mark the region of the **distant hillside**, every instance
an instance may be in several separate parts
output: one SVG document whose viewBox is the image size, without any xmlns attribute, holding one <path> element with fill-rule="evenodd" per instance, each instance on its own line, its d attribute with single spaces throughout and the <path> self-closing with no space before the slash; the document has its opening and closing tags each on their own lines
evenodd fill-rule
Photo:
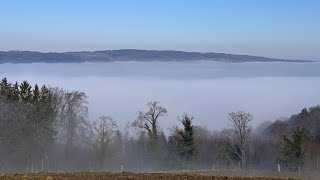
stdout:
<svg viewBox="0 0 320 180">
<path fill-rule="evenodd" d="M 53 63 L 71 63 L 94 62 L 113 62 L 117 61 L 122 62 L 131 61 L 148 62 L 153 61 L 166 62 L 175 61 L 180 62 L 197 61 L 204 60 L 208 61 L 227 62 L 239 63 L 242 62 L 310 62 L 312 61 L 294 60 L 278 59 L 254 56 L 244 55 L 238 55 L 219 53 L 204 53 L 194 52 L 172 51 L 143 50 L 129 49 L 124 49 L 122 50 L 113 50 L 97 51 L 89 52 L 90 51 L 79 52 L 48 53 L 29 51 L 0 51 L 0 63 L 32 63 L 36 62 Z"/>
</svg>

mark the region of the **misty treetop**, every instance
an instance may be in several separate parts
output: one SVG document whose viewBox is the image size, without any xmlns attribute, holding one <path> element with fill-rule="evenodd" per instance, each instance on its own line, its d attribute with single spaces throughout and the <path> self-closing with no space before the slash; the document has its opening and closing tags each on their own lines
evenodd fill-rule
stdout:
<svg viewBox="0 0 320 180">
<path fill-rule="evenodd" d="M 4 77 L 0 83 L 0 170 L 8 172 L 65 171 L 118 171 L 122 169 L 126 171 L 148 171 L 194 169 L 261 169 L 276 170 L 278 164 L 285 170 L 320 170 L 320 106 L 305 108 L 299 113 L 287 118 L 276 119 L 262 124 L 256 129 L 252 129 L 251 123 L 255 118 L 248 112 L 240 110 L 228 113 L 229 128 L 218 131 L 209 130 L 204 126 L 197 125 L 198 119 L 188 114 L 184 114 L 170 121 L 180 122 L 180 126 L 173 126 L 171 133 L 165 134 L 159 126 L 159 121 L 166 117 L 169 111 L 157 101 L 151 101 L 146 104 L 146 110 L 137 112 L 136 119 L 130 119 L 124 129 L 120 130 L 115 119 L 105 114 L 95 120 L 89 120 L 88 98 L 84 92 L 76 91 L 67 91 L 58 87 L 51 87 L 44 85 L 31 84 L 27 81 L 11 83 Z M 211 118 L 215 120 L 214 113 Z"/>
</svg>

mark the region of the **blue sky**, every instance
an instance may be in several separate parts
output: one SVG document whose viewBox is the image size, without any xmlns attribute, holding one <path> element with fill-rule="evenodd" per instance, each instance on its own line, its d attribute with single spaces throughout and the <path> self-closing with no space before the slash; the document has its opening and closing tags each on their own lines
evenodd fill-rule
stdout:
<svg viewBox="0 0 320 180">
<path fill-rule="evenodd" d="M 145 49 L 160 49 L 219 52 L 256 55 L 284 58 L 320 60 L 320 0 L 200 0 L 60 0 L 1 0 L 0 5 L 0 50 L 68 51 L 114 49 L 132 48 Z"/>
</svg>

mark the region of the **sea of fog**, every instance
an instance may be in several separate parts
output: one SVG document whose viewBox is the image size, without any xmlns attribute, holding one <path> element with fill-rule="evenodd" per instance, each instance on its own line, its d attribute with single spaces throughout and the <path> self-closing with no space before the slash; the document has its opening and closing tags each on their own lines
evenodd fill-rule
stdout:
<svg viewBox="0 0 320 180">
<path fill-rule="evenodd" d="M 250 112 L 254 117 L 253 126 L 256 127 L 264 121 L 272 121 L 279 117 L 286 117 L 294 113 L 298 113 L 303 107 L 308 107 L 320 104 L 320 63 L 234 63 L 200 62 L 179 63 L 175 62 L 166 63 L 162 62 L 116 62 L 112 63 L 75 63 L 65 64 L 61 63 L 55 64 L 38 63 L 34 64 L 0 64 L 0 78 L 7 77 L 11 82 L 27 80 L 32 83 L 45 84 L 52 86 L 58 86 L 67 90 L 79 90 L 85 92 L 89 98 L 89 110 L 91 119 L 95 119 L 102 115 L 108 115 L 117 120 L 120 128 L 135 119 L 137 110 L 146 110 L 146 104 L 150 101 L 157 101 L 168 110 L 168 116 L 159 121 L 160 126 L 166 133 L 171 126 L 179 124 L 177 117 L 183 113 L 187 113 L 195 117 L 194 124 L 205 126 L 209 129 L 216 130 L 228 127 L 228 113 L 237 110 L 244 110 Z"/>
</svg>

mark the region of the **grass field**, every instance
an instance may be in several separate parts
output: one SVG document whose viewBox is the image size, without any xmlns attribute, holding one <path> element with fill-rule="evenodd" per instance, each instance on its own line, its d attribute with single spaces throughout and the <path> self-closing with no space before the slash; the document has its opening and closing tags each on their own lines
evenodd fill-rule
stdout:
<svg viewBox="0 0 320 180">
<path fill-rule="evenodd" d="M 239 177 L 233 175 L 235 174 L 231 174 L 221 175 L 228 172 L 220 173 L 220 174 L 207 171 L 208 172 L 199 172 L 177 173 L 126 173 L 128 172 L 122 173 L 99 173 L 95 172 L 95 173 L 88 172 L 66 173 L 39 173 L 17 174 L 0 174 L 0 179 L 3 180 L 36 180 L 63 180 L 61 179 L 68 180 L 70 179 L 75 180 L 85 180 L 89 179 L 104 180 L 154 180 L 209 180 L 292 180 L 297 178 L 290 178 L 270 177 L 272 176 L 265 173 L 266 177 L 256 177 L 252 173 L 249 178 L 244 175 L 239 174 Z"/>
</svg>

